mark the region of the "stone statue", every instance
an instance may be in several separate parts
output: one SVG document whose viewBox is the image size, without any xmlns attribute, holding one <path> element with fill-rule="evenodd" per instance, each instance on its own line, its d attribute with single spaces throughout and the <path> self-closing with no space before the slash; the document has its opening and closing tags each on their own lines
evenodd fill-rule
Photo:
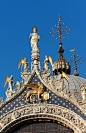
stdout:
<svg viewBox="0 0 86 133">
<path fill-rule="evenodd" d="M 83 101 L 81 102 L 86 102 L 86 84 L 85 86 L 83 85 L 82 85 L 80 90 L 81 92 L 82 97 Z"/>
<path fill-rule="evenodd" d="M 14 93 L 15 93 L 17 92 L 13 90 L 13 76 L 12 74 L 10 78 L 7 76 L 5 79 L 4 87 L 5 87 L 7 82 L 8 82 L 8 87 L 6 91 L 6 93 L 7 99 L 11 97 Z"/>
<path fill-rule="evenodd" d="M 48 84 L 52 89 L 56 89 L 57 83 L 57 79 L 56 81 L 55 77 L 51 76 L 53 77 L 49 77 L 48 80 Z"/>
<path fill-rule="evenodd" d="M 30 63 L 26 60 L 25 56 L 23 61 L 23 58 L 21 58 L 19 62 L 18 68 L 19 70 L 21 63 L 23 67 L 24 64 L 24 72 L 27 72 L 29 68 L 28 63 Z M 21 69 L 21 71 L 22 71 L 22 70 Z"/>
<path fill-rule="evenodd" d="M 24 70 L 25 72 L 28 71 L 29 68 L 28 63 L 25 57 L 24 59 Z"/>
<path fill-rule="evenodd" d="M 51 70 L 49 68 L 49 62 L 50 62 L 48 57 L 47 56 L 46 54 L 44 62 L 43 61 L 44 65 L 44 68 L 43 66 L 44 71 L 42 70 L 41 72 L 43 73 L 42 78 L 46 83 L 47 81 L 47 80 L 51 73 Z"/>
<path fill-rule="evenodd" d="M 49 62 L 50 62 L 50 58 L 47 57 L 47 55 L 45 56 L 45 59 L 43 63 L 44 63 L 44 67 L 43 67 L 43 70 L 41 71 L 44 74 L 42 75 L 42 79 L 46 82 L 47 82 L 48 78 L 50 75 L 51 74 L 51 70 L 49 69 Z M 43 71 L 44 70 L 44 71 Z"/>
<path fill-rule="evenodd" d="M 21 76 L 25 81 L 26 84 L 28 77 L 30 74 L 30 72 L 28 64 L 29 63 L 24 56 L 24 60 L 22 57 L 19 62 L 18 69 L 19 69 L 21 64 L 22 64 L 21 69 Z M 24 70 L 22 72 L 22 68 L 24 65 Z"/>
<path fill-rule="evenodd" d="M 10 78 L 7 76 L 5 79 L 4 87 L 5 87 L 7 82 L 10 84 L 8 85 L 11 90 L 12 90 L 13 79 L 13 75 L 12 74 Z"/>
<path fill-rule="evenodd" d="M 38 50 L 38 46 L 37 45 L 40 38 L 40 37 L 37 32 L 36 34 L 36 32 L 38 29 L 35 25 L 32 29 L 32 30 L 34 33 L 31 34 L 31 32 L 29 38 L 31 39 L 31 43 L 32 51 L 34 51 Z"/>
<path fill-rule="evenodd" d="M 66 85 L 64 83 L 64 79 L 62 78 L 64 78 L 63 74 L 60 74 L 60 79 L 59 77 L 60 85 L 59 89 L 56 90 L 59 91 L 62 95 L 66 95 L 67 93 Z"/>
<path fill-rule="evenodd" d="M 49 59 L 46 54 L 45 59 L 43 63 L 45 63 L 44 66 L 45 70 L 48 71 L 49 69 L 49 61 L 51 64 L 51 66 L 53 66 L 52 59 L 49 55 Z"/>
<path fill-rule="evenodd" d="M 15 85 L 18 93 L 19 91 L 23 85 L 23 80 L 19 81 L 21 82 L 17 81 L 18 82 L 14 83 L 14 87 Z"/>
<path fill-rule="evenodd" d="M 49 69 L 49 58 L 46 56 L 48 55 L 45 56 L 44 65 L 45 71 L 48 71 Z"/>
<path fill-rule="evenodd" d="M 71 93 L 69 90 L 68 94 L 69 92 L 69 97 L 76 102 L 80 99 L 78 97 L 79 91 L 78 93 L 77 89 L 74 89 Z"/>
</svg>

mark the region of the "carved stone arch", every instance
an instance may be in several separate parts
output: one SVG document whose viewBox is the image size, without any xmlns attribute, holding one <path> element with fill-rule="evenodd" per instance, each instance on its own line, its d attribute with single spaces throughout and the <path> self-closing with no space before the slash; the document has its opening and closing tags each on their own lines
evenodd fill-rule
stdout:
<svg viewBox="0 0 86 133">
<path fill-rule="evenodd" d="M 7 133 L 15 128 L 15 126 L 22 124 L 24 122 L 34 120 L 42 120 L 40 121 L 45 120 L 49 120 L 47 121 L 51 120 L 59 122 L 68 127 L 74 131 L 74 133 L 84 133 L 78 128 L 76 127 L 78 126 L 76 126 L 70 122 L 66 120 L 63 118 L 61 118 L 57 116 L 46 114 L 38 114 L 34 115 L 30 115 L 22 117 L 19 118 L 13 121 L 7 125 L 6 124 L 6 128 L 5 126 L 1 132 L 2 133 Z"/>
<path fill-rule="evenodd" d="M 3 133 L 8 133 L 9 129 L 14 128 L 16 124 L 17 125 L 22 122 L 24 122 L 28 120 L 35 120 L 39 119 L 43 120 L 42 119 L 58 121 L 62 123 L 67 126 L 75 132 L 73 133 L 85 133 L 86 125 L 85 119 L 84 121 L 80 116 L 79 116 L 75 113 L 65 108 L 60 106 L 50 105 L 46 104 L 48 105 L 44 105 L 38 104 L 40 105 L 32 104 L 34 105 L 23 106 L 14 110 L 11 111 L 3 116 L 0 120 L 1 129 L 0 132 Z"/>
<path fill-rule="evenodd" d="M 68 123 L 65 123 L 65 121 L 62 122 L 62 120 L 57 117 L 51 116 L 45 114 L 39 114 L 40 115 L 26 116 L 26 117 L 24 117 L 24 118 L 22 117 L 22 118 L 20 118 L 12 122 L 12 123 L 9 124 L 9 125 L 4 128 L 1 133 L 8 133 L 9 132 L 11 133 L 11 131 L 13 131 L 13 129 L 16 129 L 17 126 L 21 125 L 22 123 L 27 123 L 27 122 L 30 122 L 31 123 L 32 120 L 33 122 L 37 120 L 38 121 L 39 120 L 39 121 L 51 121 L 52 120 L 54 122 L 57 122 L 60 123 L 68 128 L 68 127 L 74 131 L 74 133 L 81 133 L 81 132 L 77 132 L 77 130 L 75 130 L 76 128 L 72 126 L 70 126 L 70 124 L 68 125 Z M 45 117 L 47 117 L 45 118 Z M 76 132 L 75 132 L 76 131 Z"/>
</svg>

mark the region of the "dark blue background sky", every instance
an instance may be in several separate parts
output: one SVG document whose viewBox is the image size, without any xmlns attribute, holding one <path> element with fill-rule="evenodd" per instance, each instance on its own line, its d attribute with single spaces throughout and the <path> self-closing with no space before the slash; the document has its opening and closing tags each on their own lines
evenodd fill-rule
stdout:
<svg viewBox="0 0 86 133">
<path fill-rule="evenodd" d="M 43 62 L 45 58 L 45 55 L 51 56 L 54 63 L 57 59 L 59 54 L 58 55 L 57 51 L 59 47 L 59 40 L 55 40 L 56 37 L 58 37 L 58 32 L 53 38 L 50 32 L 53 27 L 56 31 L 57 29 L 54 25 L 58 23 L 58 14 L 59 14 L 64 17 L 61 19 L 61 23 L 65 22 L 65 25 L 61 27 L 63 28 L 64 30 L 67 25 L 71 30 L 67 36 L 65 32 L 62 34 L 66 37 L 62 42 L 64 51 L 64 58 L 68 61 L 70 60 L 69 59 L 73 53 L 74 52 L 69 52 L 69 50 L 75 48 L 76 52 L 83 60 L 83 61 L 78 70 L 80 77 L 86 78 L 86 72 L 85 74 L 86 64 L 86 56 L 85 58 L 86 52 L 86 21 L 86 0 L 0 0 L 0 97 L 6 98 L 5 92 L 8 86 L 8 83 L 4 89 L 3 85 L 4 87 L 4 82 L 7 75 L 9 76 L 13 75 L 14 82 L 19 81 L 22 79 L 20 75 L 21 69 L 17 69 L 19 61 L 22 57 L 26 57 L 29 62 L 29 67 L 31 64 L 31 48 L 29 36 L 32 31 L 32 26 L 37 26 L 38 28 L 38 33 L 40 36 L 39 44 L 38 45 L 40 52 L 40 57 L 41 67 L 43 67 L 42 61 Z M 71 73 L 72 75 L 74 70 L 72 70 Z M 72 66 L 74 65 L 73 63 Z"/>
</svg>

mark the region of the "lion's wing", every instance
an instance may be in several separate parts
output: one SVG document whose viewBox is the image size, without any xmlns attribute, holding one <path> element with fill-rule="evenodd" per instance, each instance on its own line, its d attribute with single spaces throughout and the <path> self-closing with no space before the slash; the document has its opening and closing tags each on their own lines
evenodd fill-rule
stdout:
<svg viewBox="0 0 86 133">
<path fill-rule="evenodd" d="M 36 83 L 32 83 L 32 84 L 23 85 L 28 88 L 26 89 L 32 88 L 30 89 L 37 90 L 38 84 Z"/>
</svg>

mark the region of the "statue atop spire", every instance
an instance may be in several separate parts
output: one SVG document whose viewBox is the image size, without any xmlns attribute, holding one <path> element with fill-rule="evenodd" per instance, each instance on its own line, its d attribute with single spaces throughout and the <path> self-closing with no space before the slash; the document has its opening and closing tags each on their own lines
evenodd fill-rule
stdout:
<svg viewBox="0 0 86 133">
<path fill-rule="evenodd" d="M 30 37 L 31 41 L 31 46 L 32 50 L 31 54 L 32 52 L 31 59 L 32 57 L 31 69 L 31 71 L 34 67 L 38 69 L 38 66 L 40 70 L 40 62 L 39 61 L 40 57 L 40 53 L 38 48 L 38 44 L 40 37 L 38 34 L 39 33 L 36 33 L 38 29 L 35 25 L 32 29 L 32 31 L 35 33 L 30 33 L 29 39 Z"/>
<path fill-rule="evenodd" d="M 30 38 L 31 39 L 31 43 L 32 51 L 34 51 L 38 50 L 38 45 L 37 47 L 38 43 L 38 40 L 39 42 L 40 36 L 38 35 L 39 34 L 35 32 L 39 29 L 35 26 L 32 28 L 32 31 L 35 33 L 30 33 L 29 39 Z"/>
</svg>

